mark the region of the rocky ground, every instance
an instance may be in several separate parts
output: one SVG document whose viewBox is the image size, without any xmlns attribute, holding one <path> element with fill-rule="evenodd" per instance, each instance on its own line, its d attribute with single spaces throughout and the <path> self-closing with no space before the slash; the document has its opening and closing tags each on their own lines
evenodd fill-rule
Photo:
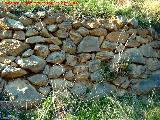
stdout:
<svg viewBox="0 0 160 120">
<path fill-rule="evenodd" d="M 114 17 L 108 20 L 104 19 L 97 19 L 75 20 L 60 12 L 43 11 L 33 12 L 28 12 L 24 13 L 20 16 L 16 16 L 15 14 L 9 13 L 1 15 L 0 22 L 0 93 L 11 101 L 31 101 L 40 100 L 48 95 L 52 90 L 61 92 L 65 95 L 75 95 L 81 98 L 85 98 L 89 99 L 98 96 L 103 96 L 111 92 L 115 92 L 121 95 L 127 92 L 133 92 L 139 95 L 147 93 L 154 89 L 160 89 L 160 35 L 152 28 L 145 29 L 138 25 L 138 21 L 135 19 L 126 19 L 120 16 Z M 125 75 L 120 75 L 114 80 L 110 80 L 110 77 L 103 81 L 103 77 L 101 73 L 101 62 L 104 61 L 109 63 L 111 69 L 117 70 L 119 67 L 120 60 L 131 61 L 128 67 L 129 72 Z"/>
</svg>

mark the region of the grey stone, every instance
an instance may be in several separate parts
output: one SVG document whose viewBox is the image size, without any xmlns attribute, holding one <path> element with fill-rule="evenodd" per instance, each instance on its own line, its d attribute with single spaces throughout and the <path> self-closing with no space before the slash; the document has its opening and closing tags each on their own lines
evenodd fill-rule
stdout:
<svg viewBox="0 0 160 120">
<path fill-rule="evenodd" d="M 26 35 L 28 37 L 35 36 L 39 34 L 39 32 L 33 28 L 27 28 L 25 36 Z"/>
<path fill-rule="evenodd" d="M 89 72 L 94 72 L 99 69 L 100 69 L 100 67 L 101 61 L 99 60 L 95 60 L 97 59 L 90 61 L 89 64 Z"/>
<path fill-rule="evenodd" d="M 7 39 L 12 38 L 12 30 L 1 30 L 0 28 L 0 39 Z"/>
<path fill-rule="evenodd" d="M 65 59 L 65 52 L 63 51 L 59 51 L 61 52 L 54 52 L 49 55 L 46 59 L 47 62 L 55 64 L 56 63 L 62 63 Z"/>
<path fill-rule="evenodd" d="M 66 64 L 71 66 L 75 66 L 77 63 L 77 57 L 73 55 L 67 54 L 66 57 Z"/>
<path fill-rule="evenodd" d="M 48 25 L 47 28 L 49 32 L 53 32 L 57 31 L 57 27 L 58 29 L 57 25 L 51 24 L 53 25 Z"/>
<path fill-rule="evenodd" d="M 48 75 L 49 78 L 58 78 L 63 74 L 65 73 L 65 68 L 63 66 L 59 65 L 53 65 L 55 66 L 51 67 Z"/>
<path fill-rule="evenodd" d="M 38 90 L 39 92 L 45 96 L 46 96 L 50 93 L 51 89 L 51 87 L 49 86 L 45 86 L 47 87 L 40 87 Z"/>
<path fill-rule="evenodd" d="M 33 85 L 40 86 L 46 86 L 48 83 L 48 77 L 46 75 L 42 74 L 36 74 L 27 78 Z"/>
<path fill-rule="evenodd" d="M 82 37 L 80 34 L 73 31 L 70 31 L 70 37 L 73 41 L 76 45 L 77 44 L 81 41 Z"/>
<path fill-rule="evenodd" d="M 129 25 L 133 26 L 133 28 L 137 28 L 138 26 L 138 20 L 134 18 L 130 19 L 127 21 Z"/>
<path fill-rule="evenodd" d="M 34 50 L 35 54 L 38 56 L 43 57 L 41 58 L 46 58 L 47 57 L 49 53 L 49 49 L 47 45 L 40 44 L 36 44 Z"/>
<path fill-rule="evenodd" d="M 56 51 L 60 50 L 60 47 L 58 45 L 50 44 L 49 46 L 49 50 L 53 52 Z"/>
<path fill-rule="evenodd" d="M 154 52 L 153 48 L 149 45 L 142 45 L 144 46 L 140 46 L 139 50 L 140 50 L 143 55 L 143 56 L 148 57 L 153 57 L 155 53 Z"/>
<path fill-rule="evenodd" d="M 28 57 L 32 55 L 33 55 L 34 51 L 31 49 L 29 49 L 25 51 L 22 55 L 22 57 Z"/>
<path fill-rule="evenodd" d="M 80 27 L 76 32 L 77 32 L 83 36 L 87 36 L 89 34 L 89 30 L 88 29 L 84 27 Z"/>
<path fill-rule="evenodd" d="M 19 19 L 20 22 L 25 26 L 31 25 L 33 23 L 32 19 L 29 18 L 25 16 L 21 16 Z"/>
<path fill-rule="evenodd" d="M 64 41 L 63 42 L 63 50 L 68 53 L 73 54 L 77 53 L 76 52 L 76 46 L 72 40 L 68 39 Z"/>
<path fill-rule="evenodd" d="M 113 58 L 114 57 L 114 53 L 112 52 L 104 51 L 100 51 L 102 52 L 97 52 L 96 55 L 96 59 L 103 60 L 101 61 L 105 60 L 109 60 Z"/>
<path fill-rule="evenodd" d="M 160 69 L 160 61 L 156 58 L 148 58 L 146 64 L 148 69 L 152 71 L 154 71 Z"/>
<path fill-rule="evenodd" d="M 60 29 L 56 32 L 57 37 L 60 38 L 67 38 L 69 36 L 68 32 L 64 31 L 66 30 Z"/>
<path fill-rule="evenodd" d="M 34 55 L 31 56 L 27 58 L 23 58 L 19 59 L 16 61 L 19 66 L 24 69 L 29 70 L 35 73 L 37 73 L 43 70 L 46 64 L 46 61 L 45 60 Z"/>
<path fill-rule="evenodd" d="M 152 41 L 150 44 L 152 48 L 156 49 L 160 49 L 160 41 Z"/>
<path fill-rule="evenodd" d="M 76 74 L 75 76 L 75 80 L 79 81 L 80 80 L 88 80 L 89 76 L 89 72 L 85 71 L 86 72 L 81 72 Z"/>
<path fill-rule="evenodd" d="M 79 83 L 76 83 L 71 90 L 71 94 L 72 93 L 77 96 L 79 97 L 82 96 L 84 97 L 87 91 L 87 87 L 83 84 Z"/>
<path fill-rule="evenodd" d="M 86 52 L 100 51 L 98 37 L 88 36 L 86 37 L 84 37 L 82 41 L 80 43 L 78 47 L 78 51 L 79 53 Z"/>
<path fill-rule="evenodd" d="M 32 44 L 37 43 L 41 43 L 45 42 L 43 37 L 41 36 L 35 36 L 27 38 L 25 42 L 28 43 Z"/>
<path fill-rule="evenodd" d="M 42 28 L 41 32 L 40 30 L 40 35 L 44 37 L 49 37 L 47 38 L 51 37 L 51 36 L 46 28 Z"/>
<path fill-rule="evenodd" d="M 25 35 L 24 31 L 15 31 L 13 35 L 13 38 L 19 40 L 25 40 Z"/>
<path fill-rule="evenodd" d="M 50 66 L 48 65 L 46 65 L 43 71 L 43 74 L 48 75 L 49 74 Z"/>
<path fill-rule="evenodd" d="M 101 50 L 102 49 L 109 51 L 113 51 L 115 49 L 117 49 L 115 48 L 119 45 L 117 43 L 111 42 L 105 40 L 105 42 L 104 40 L 101 46 Z"/>
<path fill-rule="evenodd" d="M 42 99 L 42 95 L 37 92 L 35 88 L 24 80 L 18 78 L 18 79 L 15 80 L 10 82 L 5 86 L 4 91 L 10 98 L 10 100 L 23 101 L 32 101 Z"/>
<path fill-rule="evenodd" d="M 1 74 L 1 77 L 3 77 L 7 79 L 11 79 L 23 76 L 27 74 L 28 73 L 24 70 L 23 69 L 10 66 L 8 66 L 4 68 Z"/>
<path fill-rule="evenodd" d="M 103 71 L 101 69 L 96 71 L 92 73 L 91 74 L 91 81 L 94 81 L 99 82 L 104 80 L 104 78 L 102 74 L 103 74 Z"/>
<path fill-rule="evenodd" d="M 7 18 L 1 18 L 0 21 L 0 27 L 2 28 L 9 29 L 20 30 L 24 30 L 25 28 L 23 24 L 19 21 L 13 19 Z"/>
<path fill-rule="evenodd" d="M 38 11 L 37 14 L 38 18 L 43 18 L 47 15 L 46 12 L 47 11 Z"/>
<path fill-rule="evenodd" d="M 146 38 L 144 38 L 140 36 L 136 36 L 136 40 L 141 44 L 146 44 L 150 41 Z"/>
</svg>

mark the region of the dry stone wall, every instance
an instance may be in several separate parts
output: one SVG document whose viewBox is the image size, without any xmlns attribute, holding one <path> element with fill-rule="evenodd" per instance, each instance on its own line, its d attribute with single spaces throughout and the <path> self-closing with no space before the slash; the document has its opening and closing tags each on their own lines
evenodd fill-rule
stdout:
<svg viewBox="0 0 160 120">
<path fill-rule="evenodd" d="M 153 28 L 145 29 L 139 26 L 136 19 L 127 20 L 119 16 L 112 18 L 109 20 L 101 19 L 75 20 L 66 16 L 60 12 L 52 12 L 40 11 L 36 13 L 28 12 L 24 13 L 19 17 L 13 14 L 9 16 L 3 16 L 0 20 L 0 93 L 8 96 L 10 100 L 31 100 L 40 99 L 47 96 L 51 90 L 62 91 L 62 95 L 65 96 L 71 93 L 80 97 L 92 98 L 96 96 L 102 96 L 114 91 L 116 93 L 120 95 L 127 92 L 133 92 L 139 95 L 147 93 L 154 89 L 160 89 L 160 37 Z M 101 73 L 101 62 L 104 61 L 109 63 L 111 68 L 117 69 L 116 65 L 121 59 L 130 60 L 129 69 L 126 75 L 120 75 L 114 80 L 110 82 L 110 78 L 104 79 Z"/>
</svg>

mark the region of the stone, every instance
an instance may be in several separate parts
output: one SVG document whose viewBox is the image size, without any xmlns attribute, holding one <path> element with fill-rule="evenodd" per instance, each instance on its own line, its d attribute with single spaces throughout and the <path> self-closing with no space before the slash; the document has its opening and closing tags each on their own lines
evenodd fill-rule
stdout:
<svg viewBox="0 0 160 120">
<path fill-rule="evenodd" d="M 0 43 L 0 56 L 7 56 L 5 55 L 11 56 L 9 55 L 14 56 L 15 56 L 19 55 L 28 48 L 29 48 L 29 45 L 20 41 L 13 39 L 3 39 Z"/>
<path fill-rule="evenodd" d="M 46 28 L 42 28 L 41 32 L 40 30 L 40 35 L 44 37 L 49 37 L 47 38 L 51 37 L 51 36 Z"/>
<path fill-rule="evenodd" d="M 142 56 L 149 57 L 153 57 L 155 53 L 154 54 L 154 49 L 149 45 L 143 45 L 139 47 L 140 52 L 144 55 Z"/>
<path fill-rule="evenodd" d="M 78 73 L 75 75 L 75 79 L 76 81 L 81 80 L 88 80 L 89 76 L 89 74 L 86 70 L 86 72 L 82 72 Z"/>
<path fill-rule="evenodd" d="M 40 87 L 38 90 L 39 92 L 45 96 L 46 96 L 50 93 L 51 89 L 51 87 L 49 86 L 45 86 L 47 87 Z"/>
<path fill-rule="evenodd" d="M 10 65 L 12 61 L 13 62 L 16 58 L 13 56 L 7 56 L 3 57 L 0 57 L 0 63 L 7 64 L 5 65 Z"/>
<path fill-rule="evenodd" d="M 71 82 L 63 79 L 51 79 L 50 82 L 51 85 L 53 90 L 60 90 L 69 89 L 73 87 L 74 85 L 75 84 Z"/>
<path fill-rule="evenodd" d="M 89 52 L 100 51 L 98 37 L 88 36 L 84 37 L 83 39 L 78 46 L 78 53 Z"/>
<path fill-rule="evenodd" d="M 42 57 L 42 58 L 46 58 L 49 54 L 49 49 L 47 45 L 40 44 L 36 44 L 34 48 L 34 51 L 36 55 Z"/>
<path fill-rule="evenodd" d="M 66 72 L 64 76 L 65 79 L 69 80 L 73 80 L 75 75 L 73 74 L 72 70 L 70 70 Z"/>
<path fill-rule="evenodd" d="M 37 73 L 43 70 L 46 64 L 46 61 L 43 59 L 37 56 L 33 55 L 27 58 L 21 58 L 16 61 L 19 66 L 23 69 L 25 69 L 35 73 Z"/>
<path fill-rule="evenodd" d="M 7 29 L 20 30 L 24 30 L 25 28 L 23 24 L 19 21 L 13 19 L 7 18 L 1 18 L 0 21 L 0 28 Z"/>
<path fill-rule="evenodd" d="M 1 30 L 0 28 L 0 39 L 8 39 L 12 38 L 12 30 Z"/>
<path fill-rule="evenodd" d="M 39 22 L 34 25 L 34 27 L 37 31 L 41 31 L 42 29 L 46 27 L 46 22 L 45 24 L 42 20 L 42 22 Z"/>
<path fill-rule="evenodd" d="M 5 85 L 5 81 L 0 77 L 0 94 L 1 94 Z"/>
<path fill-rule="evenodd" d="M 131 49 L 127 49 L 125 52 L 126 56 L 128 56 L 129 60 L 131 60 L 131 62 L 137 64 L 135 63 L 140 64 L 145 64 L 145 60 L 142 54 L 139 49 L 135 48 L 129 48 Z"/>
<path fill-rule="evenodd" d="M 70 31 L 70 35 L 71 41 L 72 39 L 74 43 L 77 44 L 81 41 L 82 37 L 80 34 L 73 31 Z"/>
<path fill-rule="evenodd" d="M 55 64 L 58 63 L 60 64 L 61 63 L 65 60 L 65 52 L 64 51 L 60 51 L 58 52 L 54 52 L 49 55 L 48 56 L 46 59 L 47 62 Z"/>
<path fill-rule="evenodd" d="M 13 35 L 13 38 L 19 40 L 25 40 L 25 33 L 22 31 L 15 31 Z"/>
<path fill-rule="evenodd" d="M 138 26 L 138 20 L 134 18 L 130 19 L 127 21 L 129 25 L 130 25 L 134 28 L 137 28 Z"/>
<path fill-rule="evenodd" d="M 112 85 L 108 83 L 102 82 L 100 83 L 95 84 L 93 88 L 92 88 L 90 93 L 88 94 L 87 95 L 87 100 L 95 99 L 104 97 L 105 96 L 109 95 L 115 92 L 116 90 L 116 88 Z"/>
<path fill-rule="evenodd" d="M 43 71 L 43 74 L 48 75 L 49 74 L 50 66 L 48 65 L 46 65 Z"/>
<path fill-rule="evenodd" d="M 71 90 L 71 94 L 72 93 L 77 96 L 80 97 L 80 96 L 84 97 L 85 96 L 87 91 L 87 87 L 83 84 L 79 83 L 76 83 Z"/>
<path fill-rule="evenodd" d="M 107 34 L 107 30 L 103 28 L 95 28 L 97 29 L 90 30 L 90 35 L 95 36 L 106 36 Z"/>
<path fill-rule="evenodd" d="M 154 41 L 150 43 L 150 46 L 155 49 L 160 49 L 160 41 Z"/>
<path fill-rule="evenodd" d="M 69 35 L 70 34 L 63 29 L 59 29 L 56 33 L 56 36 L 59 38 L 67 38 Z"/>
<path fill-rule="evenodd" d="M 61 45 L 62 43 L 62 41 L 57 37 L 53 37 L 49 38 L 45 38 L 44 40 L 46 40 L 44 41 L 50 44 Z"/>
<path fill-rule="evenodd" d="M 130 83 L 130 80 L 129 82 L 128 77 L 123 77 L 121 76 L 111 82 L 113 83 L 113 84 L 124 89 L 128 88 Z"/>
<path fill-rule="evenodd" d="M 96 82 L 100 82 L 104 80 L 104 78 L 102 74 L 103 73 L 102 69 L 100 69 L 90 74 L 91 80 L 91 81 Z"/>
<path fill-rule="evenodd" d="M 110 31 L 117 31 L 118 30 L 116 24 L 114 24 L 110 22 L 109 23 L 105 23 L 101 25 L 106 29 Z"/>
<path fill-rule="evenodd" d="M 129 77 L 130 76 L 133 78 L 139 78 L 146 70 L 146 66 L 139 65 L 131 64 L 128 66 L 129 71 L 128 69 L 129 73 Z"/>
<path fill-rule="evenodd" d="M 72 27 L 76 29 L 77 29 L 82 26 L 82 23 L 79 21 L 75 21 L 72 23 Z"/>
<path fill-rule="evenodd" d="M 136 36 L 136 40 L 141 44 L 146 44 L 150 41 L 146 38 L 144 38 L 140 36 Z"/>
<path fill-rule="evenodd" d="M 39 11 L 35 14 L 39 17 L 37 18 L 45 18 L 46 14 L 47 15 L 46 11 Z"/>
<path fill-rule="evenodd" d="M 50 44 L 49 46 L 49 50 L 52 51 L 52 52 L 61 50 L 59 46 L 58 45 Z"/>
<path fill-rule="evenodd" d="M 107 35 L 106 38 L 107 39 L 112 42 L 124 42 L 129 38 L 129 34 L 128 34 L 124 32 L 120 32 L 116 31 L 118 32 L 112 32 Z"/>
<path fill-rule="evenodd" d="M 100 69 L 100 67 L 101 61 L 99 60 L 93 59 L 95 60 L 91 60 L 89 63 L 89 72 L 94 72 L 99 69 Z"/>
<path fill-rule="evenodd" d="M 126 32 L 131 35 L 136 35 L 137 33 L 137 29 L 131 29 L 133 28 L 130 29 Z"/>
<path fill-rule="evenodd" d="M 1 73 L 1 77 L 4 77 L 6 79 L 11 79 L 23 76 L 27 74 L 28 73 L 24 70 L 23 69 L 10 66 L 6 66 Z"/>
<path fill-rule="evenodd" d="M 96 59 L 103 60 L 101 61 L 108 60 L 109 60 L 113 58 L 114 57 L 114 53 L 113 52 L 103 51 L 101 52 L 97 52 L 96 55 Z"/>
<path fill-rule="evenodd" d="M 78 55 L 78 60 L 80 63 L 84 63 L 91 59 L 91 54 L 87 53 L 83 53 Z"/>
<path fill-rule="evenodd" d="M 160 69 L 160 61 L 156 58 L 148 58 L 146 62 L 147 68 L 148 69 L 151 71 L 154 71 Z"/>
<path fill-rule="evenodd" d="M 126 19 L 122 16 L 116 16 L 112 18 L 112 23 L 117 24 L 115 25 L 119 28 L 122 28 L 126 23 Z"/>
<path fill-rule="evenodd" d="M 104 50 L 111 51 L 115 50 L 118 45 L 118 43 L 116 43 L 105 40 L 105 42 L 104 40 L 101 46 L 101 49 Z"/>
<path fill-rule="evenodd" d="M 61 75 L 65 73 L 65 68 L 63 66 L 59 65 L 54 65 L 54 66 L 50 68 L 48 76 L 50 78 L 59 78 Z"/>
<path fill-rule="evenodd" d="M 66 64 L 70 66 L 75 66 L 77 63 L 77 57 L 73 55 L 67 54 L 66 57 Z"/>
<path fill-rule="evenodd" d="M 147 35 L 148 33 L 149 35 L 149 31 L 146 29 L 139 28 L 138 30 L 137 28 L 137 34 L 141 36 L 146 37 Z"/>
<path fill-rule="evenodd" d="M 26 37 L 29 37 L 38 35 L 39 33 L 36 29 L 32 28 L 27 28 L 26 32 L 25 36 L 26 34 Z"/>
<path fill-rule="evenodd" d="M 48 77 L 46 75 L 42 74 L 37 74 L 33 75 L 27 78 L 33 85 L 40 86 L 46 86 L 48 83 Z"/>
<path fill-rule="evenodd" d="M 80 73 L 84 72 L 88 72 L 88 65 L 84 65 L 86 64 L 82 65 L 84 64 L 80 65 L 76 65 L 73 70 L 73 73 L 77 74 Z"/>
<path fill-rule="evenodd" d="M 5 86 L 4 91 L 9 98 L 10 96 L 10 100 L 23 101 L 31 101 L 38 100 L 42 99 L 42 95 L 38 93 L 34 87 L 24 80 L 23 80 L 19 78 L 15 80 L 10 82 Z"/>
<path fill-rule="evenodd" d="M 25 16 L 21 16 L 19 19 L 20 22 L 25 26 L 31 25 L 33 23 L 32 19 L 29 18 Z"/>
<path fill-rule="evenodd" d="M 52 25 L 48 25 L 47 28 L 49 32 L 56 32 L 58 28 L 58 26 L 53 24 Z"/>
<path fill-rule="evenodd" d="M 82 20 L 82 25 L 88 29 L 94 29 L 99 27 L 100 25 L 98 21 L 88 21 L 84 20 L 83 22 Z"/>
<path fill-rule="evenodd" d="M 0 72 L 2 72 L 7 65 L 0 63 Z"/>
<path fill-rule="evenodd" d="M 80 35 L 85 36 L 89 35 L 89 30 L 84 27 L 81 27 L 77 30 L 75 31 L 78 32 Z"/>
<path fill-rule="evenodd" d="M 43 22 L 50 25 L 56 23 L 56 17 L 52 15 L 50 15 L 46 16 L 43 20 Z"/>
<path fill-rule="evenodd" d="M 72 26 L 70 22 L 64 22 L 66 21 L 62 22 L 62 23 L 58 25 L 59 29 L 63 29 L 67 31 L 70 31 L 72 28 Z"/>
<path fill-rule="evenodd" d="M 140 42 L 137 41 L 137 39 L 129 39 L 128 43 L 127 41 L 126 47 L 130 48 L 131 47 L 139 47 L 140 46 Z"/>
<path fill-rule="evenodd" d="M 66 53 L 75 54 L 76 52 L 76 46 L 72 40 L 68 39 L 67 38 L 64 42 L 63 40 L 63 49 Z"/>
<path fill-rule="evenodd" d="M 31 57 L 29 56 L 33 55 L 34 51 L 31 49 L 29 49 L 25 51 L 22 55 L 22 57 Z"/>
<path fill-rule="evenodd" d="M 28 38 L 27 38 L 25 42 L 28 43 L 32 44 L 37 43 L 42 43 L 46 41 L 44 40 L 45 38 L 41 36 L 33 36 Z"/>
</svg>

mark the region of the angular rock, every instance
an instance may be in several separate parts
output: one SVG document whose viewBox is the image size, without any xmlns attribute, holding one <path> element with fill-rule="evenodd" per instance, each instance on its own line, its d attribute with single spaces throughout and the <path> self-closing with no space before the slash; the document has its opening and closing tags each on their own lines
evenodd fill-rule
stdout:
<svg viewBox="0 0 160 120">
<path fill-rule="evenodd" d="M 68 80 L 73 80 L 75 75 L 73 74 L 72 70 L 70 70 L 66 72 L 64 76 L 65 79 Z"/>
<path fill-rule="evenodd" d="M 89 74 L 86 70 L 86 72 L 82 72 L 78 73 L 75 75 L 75 79 L 76 81 L 81 80 L 88 80 L 89 76 Z"/>
<path fill-rule="evenodd" d="M 82 96 L 84 97 L 87 91 L 87 88 L 84 84 L 76 83 L 71 90 L 71 94 L 72 93 L 77 96 L 79 97 Z"/>
<path fill-rule="evenodd" d="M 82 63 L 86 62 L 91 59 L 91 54 L 87 53 L 81 53 L 83 54 L 79 54 L 78 56 L 78 60 L 81 64 Z"/>
<path fill-rule="evenodd" d="M 58 25 L 59 29 L 63 29 L 67 31 L 70 31 L 72 28 L 72 26 L 70 22 L 64 22 L 66 21 L 62 22 L 62 23 Z"/>
<path fill-rule="evenodd" d="M 39 22 L 34 25 L 34 27 L 37 31 L 41 31 L 42 29 L 46 27 L 46 22 L 45 24 L 42 20 L 42 22 Z"/>
<path fill-rule="evenodd" d="M 24 80 L 18 78 L 18 79 L 15 80 L 8 83 L 5 87 L 4 91 L 10 98 L 10 100 L 23 101 L 31 101 L 38 100 L 42 99 L 42 95 L 37 92 L 35 88 Z"/>
<path fill-rule="evenodd" d="M 127 43 L 126 47 L 130 47 L 128 48 L 133 47 L 139 47 L 140 46 L 140 42 L 137 41 L 137 39 L 129 39 L 128 43 Z"/>
<path fill-rule="evenodd" d="M 41 58 L 46 58 L 47 57 L 49 53 L 49 49 L 47 45 L 40 44 L 36 44 L 34 50 L 35 54 L 38 56 L 43 57 Z"/>
<path fill-rule="evenodd" d="M 155 49 L 160 49 L 160 41 L 154 41 L 150 43 L 150 46 Z"/>
<path fill-rule="evenodd" d="M 1 94 L 5 85 L 5 81 L 0 77 L 0 94 Z"/>
<path fill-rule="evenodd" d="M 0 63 L 3 63 L 7 65 L 10 65 L 12 61 L 13 62 L 16 58 L 13 56 L 7 56 L 3 57 L 0 57 Z"/>
<path fill-rule="evenodd" d="M 19 21 L 13 19 L 7 18 L 1 18 L 0 21 L 0 27 L 5 29 L 9 29 L 20 30 L 24 30 L 25 28 L 23 24 Z"/>
<path fill-rule="evenodd" d="M 46 11 L 39 11 L 35 14 L 37 14 L 38 18 L 45 18 L 46 14 L 47 15 Z"/>
<path fill-rule="evenodd" d="M 62 90 L 72 88 L 74 85 L 75 84 L 71 82 L 63 79 L 51 79 L 50 82 L 52 86 L 52 89 L 55 90 Z"/>
<path fill-rule="evenodd" d="M 36 29 L 32 28 L 27 28 L 25 36 L 26 35 L 28 37 L 35 36 L 39 34 L 39 33 Z"/>
<path fill-rule="evenodd" d="M 57 37 L 53 37 L 49 38 L 45 38 L 44 40 L 46 40 L 44 41 L 50 44 L 61 45 L 62 43 L 62 41 Z"/>
<path fill-rule="evenodd" d="M 150 41 L 146 38 L 144 38 L 140 36 L 136 36 L 136 40 L 141 44 L 146 44 Z"/>
<path fill-rule="evenodd" d="M 70 31 L 70 37 L 73 41 L 76 45 L 77 44 L 81 41 L 82 37 L 80 34 L 73 31 Z"/>
<path fill-rule="evenodd" d="M 43 19 L 43 21 L 44 23 L 49 24 L 54 24 L 56 21 L 56 17 L 53 15 L 49 15 L 47 16 Z"/>
<path fill-rule="evenodd" d="M 36 43 L 40 43 L 45 42 L 45 38 L 44 38 L 41 36 L 35 36 L 27 38 L 25 42 L 28 43 L 32 44 Z"/>
<path fill-rule="evenodd" d="M 107 30 L 103 28 L 97 28 L 95 29 L 94 29 L 90 31 L 90 35 L 95 36 L 106 36 L 107 34 Z"/>
<path fill-rule="evenodd" d="M 138 26 L 138 20 L 134 18 L 130 19 L 127 21 L 129 25 L 130 25 L 134 28 L 137 28 Z"/>
<path fill-rule="evenodd" d="M 75 66 L 77 63 L 77 57 L 73 55 L 67 54 L 66 57 L 66 64 L 70 66 Z"/>
<path fill-rule="evenodd" d="M 57 37 L 60 38 L 67 38 L 69 36 L 68 32 L 64 31 L 66 30 L 60 29 L 56 32 Z"/>
<path fill-rule="evenodd" d="M 49 86 L 45 86 L 47 87 L 40 87 L 38 90 L 39 92 L 45 96 L 46 96 L 50 93 L 51 89 L 51 87 Z"/>
<path fill-rule="evenodd" d="M 19 40 L 25 40 L 25 33 L 22 31 L 15 31 L 13 35 L 13 38 Z"/>
<path fill-rule="evenodd" d="M 31 57 L 29 56 L 33 55 L 34 51 L 31 49 L 29 49 L 25 51 L 22 55 L 22 57 Z"/>
<path fill-rule="evenodd" d="M 82 23 L 79 21 L 75 21 L 72 23 L 72 27 L 76 29 L 77 29 L 82 26 Z"/>
<path fill-rule="evenodd" d="M 100 51 L 98 37 L 88 36 L 86 38 L 85 36 L 78 46 L 78 53 L 87 52 Z"/>
<path fill-rule="evenodd" d="M 86 65 L 76 65 L 74 68 L 73 73 L 77 73 L 76 74 L 84 72 L 88 72 L 88 66 Z"/>
<path fill-rule="evenodd" d="M 153 57 L 155 53 L 153 48 L 149 45 L 143 45 L 141 46 L 140 46 L 139 50 L 140 50 L 143 55 L 143 56 L 148 57 Z"/>
<path fill-rule="evenodd" d="M 133 78 L 139 78 L 146 70 L 146 66 L 139 65 L 131 64 L 130 63 L 128 70 L 129 68 L 129 75 Z"/>
<path fill-rule="evenodd" d="M 40 86 L 46 86 L 48 83 L 48 77 L 46 75 L 42 74 L 36 74 L 27 78 L 33 85 Z"/>
<path fill-rule="evenodd" d="M 113 51 L 115 48 L 116 50 L 116 48 L 118 45 L 118 43 L 111 42 L 107 41 L 103 41 L 102 46 L 101 44 L 101 49 L 109 51 Z"/>
<path fill-rule="evenodd" d="M 129 38 L 129 34 L 128 34 L 124 32 L 113 32 L 109 33 L 106 37 L 106 39 L 107 39 L 112 42 L 124 42 Z"/>
<path fill-rule="evenodd" d="M 5 55 L 11 56 L 9 55 L 15 56 L 19 55 L 25 50 L 30 47 L 28 46 L 30 45 L 20 42 L 22 41 L 20 41 L 13 39 L 3 39 L 0 43 L 0 56 L 7 56 Z"/>
<path fill-rule="evenodd" d="M 76 52 L 76 46 L 72 40 L 68 39 L 64 41 L 63 42 L 63 49 L 66 53 L 75 54 Z"/>
<path fill-rule="evenodd" d="M 106 29 L 110 31 L 117 31 L 118 30 L 116 25 L 113 23 L 105 23 L 101 25 Z"/>
<path fill-rule="evenodd" d="M 40 30 L 40 35 L 44 37 L 49 37 L 47 38 L 51 37 L 51 36 L 46 28 L 42 28 L 41 32 Z"/>
<path fill-rule="evenodd" d="M 49 32 L 56 32 L 58 28 L 57 25 L 51 24 L 53 25 L 48 25 L 47 28 Z"/>
<path fill-rule="evenodd" d="M 65 68 L 63 66 L 59 65 L 54 65 L 54 66 L 50 68 L 48 76 L 50 78 L 59 78 L 61 75 L 65 73 Z"/>
<path fill-rule="evenodd" d="M 90 77 L 91 75 L 91 81 L 93 81 L 100 82 L 104 80 L 104 78 L 102 74 L 104 72 L 100 69 L 96 71 L 92 73 L 91 73 Z"/>
<path fill-rule="evenodd" d="M 77 32 L 81 35 L 83 36 L 87 36 L 89 34 L 89 30 L 84 27 L 80 27 L 76 32 Z"/>
<path fill-rule="evenodd" d="M 147 68 L 148 69 L 152 71 L 154 71 L 160 69 L 160 61 L 156 58 L 148 58 L 146 62 Z"/>
<path fill-rule="evenodd" d="M 0 63 L 0 72 L 2 72 L 7 65 Z"/>
<path fill-rule="evenodd" d="M 25 26 L 31 25 L 33 23 L 32 19 L 29 18 L 25 16 L 21 16 L 19 19 L 20 22 Z"/>
<path fill-rule="evenodd" d="M 12 30 L 1 30 L 0 28 L 0 39 L 7 39 L 12 38 Z"/>
<path fill-rule="evenodd" d="M 50 44 L 49 46 L 49 50 L 52 51 L 52 52 L 61 50 L 59 46 L 58 45 Z"/>
<path fill-rule="evenodd" d="M 17 60 L 17 64 L 22 68 L 28 70 L 32 72 L 37 73 L 43 70 L 46 64 L 46 61 L 43 59 L 38 57 L 38 56 L 33 55 L 27 58 L 22 58 Z"/>
<path fill-rule="evenodd" d="M 101 61 L 99 60 L 93 59 L 95 60 L 90 61 L 89 64 L 89 72 L 94 72 L 99 69 L 100 69 L 100 67 Z"/>
<path fill-rule="evenodd" d="M 46 65 L 43 71 L 43 74 L 48 75 L 49 74 L 50 66 L 48 65 Z"/>
<path fill-rule="evenodd" d="M 47 62 L 55 64 L 58 63 L 62 63 L 65 59 L 65 52 L 63 51 L 59 51 L 61 52 L 54 52 L 49 55 L 48 56 L 46 59 Z"/>
<path fill-rule="evenodd" d="M 96 55 L 96 59 L 103 60 L 101 61 L 108 60 L 109 60 L 113 58 L 114 57 L 114 53 L 113 52 L 103 51 L 101 52 L 97 52 Z"/>
<path fill-rule="evenodd" d="M 1 77 L 3 77 L 7 79 L 11 79 L 23 76 L 27 74 L 28 73 L 24 70 L 23 69 L 10 66 L 6 66 L 8 67 L 5 67 L 1 73 Z"/>
</svg>

